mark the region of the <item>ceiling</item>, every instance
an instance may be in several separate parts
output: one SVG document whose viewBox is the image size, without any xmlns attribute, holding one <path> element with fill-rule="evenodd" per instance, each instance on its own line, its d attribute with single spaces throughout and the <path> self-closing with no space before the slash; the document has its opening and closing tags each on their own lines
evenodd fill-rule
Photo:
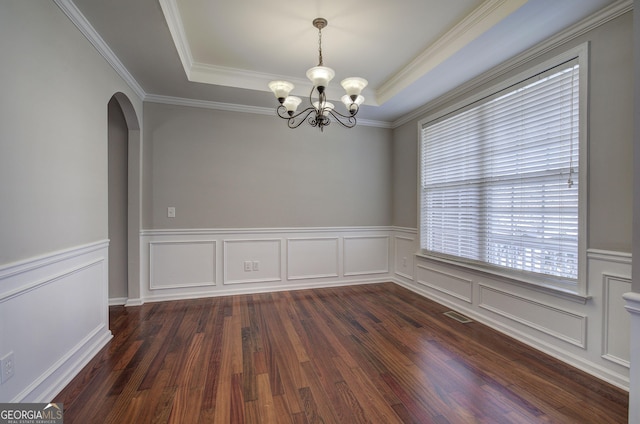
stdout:
<svg viewBox="0 0 640 424">
<path fill-rule="evenodd" d="M 339 98 L 341 79 L 352 76 L 364 77 L 370 82 L 364 93 L 366 100 L 357 117 L 371 123 L 390 124 L 419 107 L 609 5 L 616 0 L 358 0 L 271 1 L 259 0 L 70 0 L 74 4 L 148 96 L 155 98 L 182 100 L 186 99 L 219 105 L 224 104 L 251 110 L 274 109 L 278 102 L 266 86 L 270 80 L 281 79 L 293 82 L 296 86 L 293 94 L 306 97 L 311 87 L 305 76 L 306 69 L 318 65 L 318 30 L 311 25 L 315 17 L 328 19 L 328 26 L 321 31 L 324 65 L 334 69 L 337 75 L 330 85 L 329 98 Z"/>
</svg>

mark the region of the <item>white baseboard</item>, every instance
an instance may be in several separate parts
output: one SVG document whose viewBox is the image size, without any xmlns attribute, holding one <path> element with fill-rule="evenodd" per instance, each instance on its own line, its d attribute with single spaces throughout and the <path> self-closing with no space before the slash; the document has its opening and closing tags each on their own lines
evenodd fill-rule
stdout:
<svg viewBox="0 0 640 424">
<path fill-rule="evenodd" d="M 58 361 L 37 380 L 35 381 L 14 399 L 11 403 L 20 402 L 49 402 L 69 384 L 73 379 L 113 337 L 110 331 L 105 328 L 100 328 L 96 332 Z"/>
<path fill-rule="evenodd" d="M 109 298 L 108 306 L 119 306 L 126 305 L 128 301 L 129 300 L 125 297 L 119 297 L 115 298 Z"/>
<path fill-rule="evenodd" d="M 278 292 L 283 291 L 292 291 L 310 289 L 315 289 L 347 286 L 367 284 L 377 284 L 392 281 L 388 278 L 382 279 L 375 279 L 323 282 L 301 282 L 296 284 L 276 285 L 266 285 L 259 287 L 234 287 L 213 292 L 189 292 L 177 294 L 153 295 L 146 298 L 144 303 L 196 299 L 212 297 L 228 296 Z M 137 306 L 131 305 L 127 304 L 127 306 Z"/>
</svg>

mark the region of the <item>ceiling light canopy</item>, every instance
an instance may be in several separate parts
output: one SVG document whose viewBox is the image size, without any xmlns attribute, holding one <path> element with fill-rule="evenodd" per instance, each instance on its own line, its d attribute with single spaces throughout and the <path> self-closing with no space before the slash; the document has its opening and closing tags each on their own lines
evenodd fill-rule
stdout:
<svg viewBox="0 0 640 424">
<path fill-rule="evenodd" d="M 321 131 L 334 120 L 348 128 L 356 126 L 356 115 L 365 98 L 360 94 L 368 83 L 366 79 L 358 77 L 352 77 L 342 80 L 341 84 L 347 93 L 341 98 L 347 110 L 347 114 L 342 114 L 336 111 L 332 103 L 327 102 L 326 95 L 326 88 L 335 75 L 334 69 L 323 66 L 322 47 L 322 29 L 327 26 L 327 20 L 323 18 L 316 18 L 313 22 L 313 26 L 318 29 L 319 59 L 318 66 L 309 69 L 306 75 L 313 85 L 309 95 L 309 106 L 300 112 L 296 112 L 298 106 L 302 103 L 302 99 L 288 94 L 295 88 L 292 83 L 285 81 L 273 81 L 269 83 L 270 90 L 274 93 L 280 104 L 275 111 L 279 117 L 287 120 L 289 128 L 297 128 L 306 120 L 312 127 L 318 127 Z M 314 95 L 318 97 L 314 101 Z"/>
</svg>

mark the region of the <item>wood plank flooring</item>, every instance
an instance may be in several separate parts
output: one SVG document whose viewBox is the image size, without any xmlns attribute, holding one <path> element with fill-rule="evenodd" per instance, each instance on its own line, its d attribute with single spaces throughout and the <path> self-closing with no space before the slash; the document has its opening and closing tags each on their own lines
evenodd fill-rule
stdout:
<svg viewBox="0 0 640 424">
<path fill-rule="evenodd" d="M 623 423 L 627 422 L 628 394 L 519 343 L 475 322 L 464 325 L 443 315 L 448 309 L 392 283 L 213 298 L 146 304 L 139 307 L 110 307 L 110 323 L 114 338 L 54 400 L 64 403 L 65 423 L 290 423 L 294 424 L 341 423 Z"/>
</svg>

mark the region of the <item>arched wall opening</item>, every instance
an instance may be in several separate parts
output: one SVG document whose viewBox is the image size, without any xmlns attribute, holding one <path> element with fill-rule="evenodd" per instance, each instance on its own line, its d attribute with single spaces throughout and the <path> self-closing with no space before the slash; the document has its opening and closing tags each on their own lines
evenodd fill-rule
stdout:
<svg viewBox="0 0 640 424">
<path fill-rule="evenodd" d="M 112 96 L 108 104 L 108 162 L 109 178 L 108 182 L 109 208 L 109 304 L 118 304 L 133 305 L 140 304 L 140 268 L 139 237 L 141 225 L 141 140 L 140 123 L 132 103 L 124 93 L 118 92 Z"/>
</svg>

